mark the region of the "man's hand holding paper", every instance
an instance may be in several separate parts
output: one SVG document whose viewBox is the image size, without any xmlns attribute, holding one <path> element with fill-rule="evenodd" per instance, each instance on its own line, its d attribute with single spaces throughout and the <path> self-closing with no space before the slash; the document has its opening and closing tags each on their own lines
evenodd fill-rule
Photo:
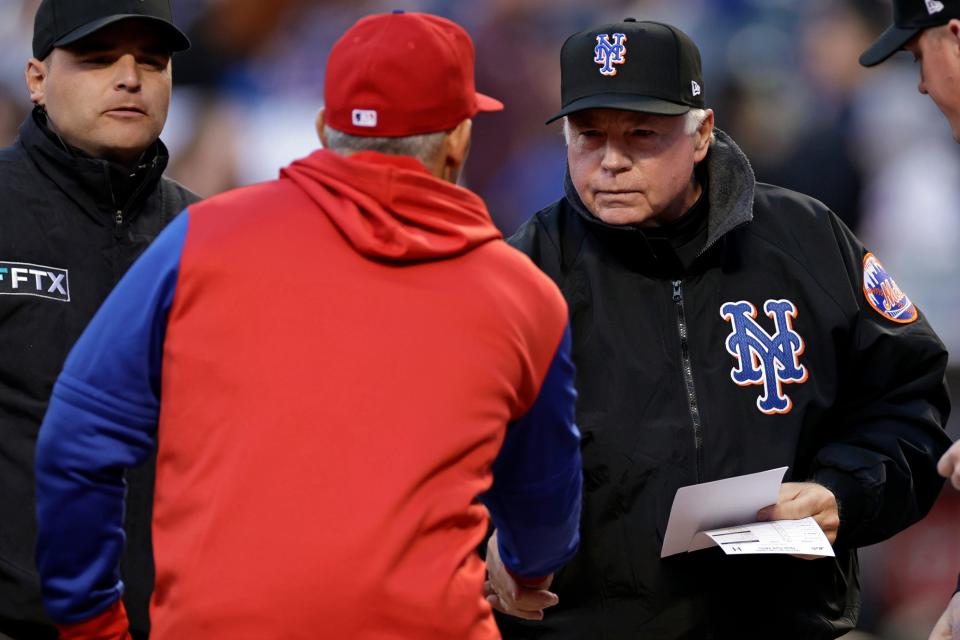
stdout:
<svg viewBox="0 0 960 640">
<path fill-rule="evenodd" d="M 836 538 L 839 522 L 837 501 L 832 492 L 816 483 L 781 483 L 787 467 L 680 488 L 676 494 L 660 557 L 718 546 L 727 554 L 788 554 L 807 559 L 834 555 L 832 545 Z"/>
<path fill-rule="evenodd" d="M 813 517 L 824 533 L 831 545 L 835 542 L 840 522 L 838 504 L 834 495 L 828 488 L 816 483 L 808 482 L 806 483 L 785 483 L 781 485 L 777 504 L 766 507 L 760 510 L 757 515 L 758 520 L 762 522 L 781 520 L 798 520 L 808 517 Z M 804 559 L 816 559 L 821 556 L 797 555 Z"/>
</svg>

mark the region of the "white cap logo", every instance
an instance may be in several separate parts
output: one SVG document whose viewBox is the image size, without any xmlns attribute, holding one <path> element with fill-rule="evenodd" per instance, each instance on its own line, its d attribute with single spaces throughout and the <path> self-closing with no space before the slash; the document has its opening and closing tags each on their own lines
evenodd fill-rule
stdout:
<svg viewBox="0 0 960 640">
<path fill-rule="evenodd" d="M 372 110 L 354 109 L 352 112 L 352 122 L 354 126 L 372 128 L 377 126 L 378 120 L 378 114 L 376 110 Z"/>
<path fill-rule="evenodd" d="M 929 15 L 933 15 L 940 12 L 944 10 L 944 4 L 938 0 L 925 0 L 926 7 Z"/>
<path fill-rule="evenodd" d="M 700 95 L 701 93 L 701 88 L 699 84 L 695 81 L 691 81 L 691 87 L 692 95 L 695 97 Z"/>
</svg>

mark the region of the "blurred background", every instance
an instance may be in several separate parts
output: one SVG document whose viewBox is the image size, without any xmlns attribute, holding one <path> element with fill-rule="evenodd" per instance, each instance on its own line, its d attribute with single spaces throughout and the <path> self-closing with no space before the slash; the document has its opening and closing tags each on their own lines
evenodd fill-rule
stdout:
<svg viewBox="0 0 960 640">
<path fill-rule="evenodd" d="M 909 54 L 899 54 L 892 62 L 867 71 L 857 64 L 857 57 L 891 20 L 888 0 L 444 0 L 173 0 L 176 21 L 192 38 L 194 48 L 174 61 L 175 91 L 164 139 L 173 156 L 168 174 L 203 196 L 276 176 L 278 168 L 318 147 L 313 121 L 322 102 L 326 54 L 337 37 L 359 17 L 396 8 L 433 12 L 456 20 L 472 34 L 478 51 L 477 88 L 506 102 L 506 112 L 476 118 L 473 150 L 463 181 L 486 199 L 497 225 L 508 234 L 533 213 L 561 196 L 565 157 L 559 123 L 545 127 L 542 122 L 559 108 L 559 49 L 566 36 L 585 28 L 630 16 L 671 22 L 690 34 L 702 49 L 707 103 L 715 109 L 717 125 L 732 135 L 751 159 L 759 179 L 805 192 L 825 202 L 858 233 L 932 322 L 953 353 L 960 351 L 960 150 L 932 101 L 916 92 L 919 70 Z M 960 565 L 960 493 L 945 488 L 932 514 L 923 522 L 886 543 L 863 550 L 863 636 L 894 640 L 926 637 L 953 590 Z M 30 107 L 23 79 L 37 0 L 0 0 L 0 146 L 9 144 Z M 960 438 L 960 418 L 951 421 L 951 436 Z M 955 369 L 953 389 L 960 389 L 960 369 Z"/>
</svg>

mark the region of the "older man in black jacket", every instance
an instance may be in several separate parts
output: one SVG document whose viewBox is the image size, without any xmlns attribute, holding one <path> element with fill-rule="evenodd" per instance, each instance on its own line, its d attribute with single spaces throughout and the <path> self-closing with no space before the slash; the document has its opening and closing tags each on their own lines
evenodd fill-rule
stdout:
<svg viewBox="0 0 960 640">
<path fill-rule="evenodd" d="M 159 137 L 166 119 L 171 89 L 171 55 L 190 46 L 188 40 L 173 24 L 168 0 L 78 2 L 74 0 L 43 0 L 36 14 L 32 57 L 26 65 L 26 81 L 35 109 L 23 124 L 14 145 L 0 151 L 0 495 L 0 636 L 38 640 L 58 637 L 43 611 L 33 554 L 36 531 L 34 508 L 34 444 L 53 384 L 69 350 L 112 287 L 164 226 L 198 197 L 162 176 L 169 157 Z M 126 600 L 135 637 L 146 637 L 149 627 L 147 607 L 153 576 L 149 532 L 153 469 L 142 469 L 128 477 L 128 553 L 125 559 Z"/>
<path fill-rule="evenodd" d="M 536 214 L 511 240 L 560 285 L 571 312 L 579 400 L 577 420 L 583 435 L 584 495 L 580 551 L 548 587 L 530 589 L 506 582 L 489 550 L 491 604 L 512 615 L 497 616 L 505 639 L 524 638 L 836 638 L 854 627 L 859 611 L 857 548 L 884 540 L 925 516 L 942 486 L 935 464 L 950 443 L 943 430 L 950 406 L 943 379 L 948 355 L 925 319 L 874 255 L 822 204 L 804 195 L 756 182 L 748 160 L 729 136 L 714 128 L 714 114 L 705 108 L 699 51 L 687 36 L 670 25 L 629 20 L 584 31 L 569 38 L 561 51 L 562 95 L 569 168 L 565 198 Z M 837 556 L 813 561 L 787 556 L 725 556 L 717 549 L 659 558 L 673 497 L 679 487 L 783 466 L 790 467 L 777 504 L 757 514 L 762 519 L 816 518 Z"/>
</svg>

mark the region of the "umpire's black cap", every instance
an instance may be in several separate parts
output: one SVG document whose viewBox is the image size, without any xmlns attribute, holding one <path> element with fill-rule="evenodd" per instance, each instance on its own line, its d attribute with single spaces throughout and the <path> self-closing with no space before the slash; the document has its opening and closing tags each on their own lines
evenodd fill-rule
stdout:
<svg viewBox="0 0 960 640">
<path fill-rule="evenodd" d="M 960 18 L 960 0 L 893 0 L 893 24 L 859 58 L 860 64 L 866 67 L 874 66 L 884 61 L 907 44 L 915 35 L 928 28 L 944 25 L 954 18 Z"/>
<path fill-rule="evenodd" d="M 621 22 L 604 25 L 577 33 L 567 39 L 561 50 L 561 110 L 549 119 L 548 123 L 577 111 L 595 108 L 609 108 L 665 115 L 680 115 L 694 108 L 705 108 L 700 52 L 692 40 L 678 28 L 665 24 L 628 18 Z"/>
<path fill-rule="evenodd" d="M 132 19 L 146 20 L 154 23 L 172 52 L 183 51 L 190 47 L 189 38 L 173 24 L 172 11 L 169 0 L 43 0 L 37 11 L 34 24 L 33 55 L 40 60 L 46 58 L 54 48 L 65 46 L 78 41 L 96 31 L 121 20 Z"/>
</svg>

